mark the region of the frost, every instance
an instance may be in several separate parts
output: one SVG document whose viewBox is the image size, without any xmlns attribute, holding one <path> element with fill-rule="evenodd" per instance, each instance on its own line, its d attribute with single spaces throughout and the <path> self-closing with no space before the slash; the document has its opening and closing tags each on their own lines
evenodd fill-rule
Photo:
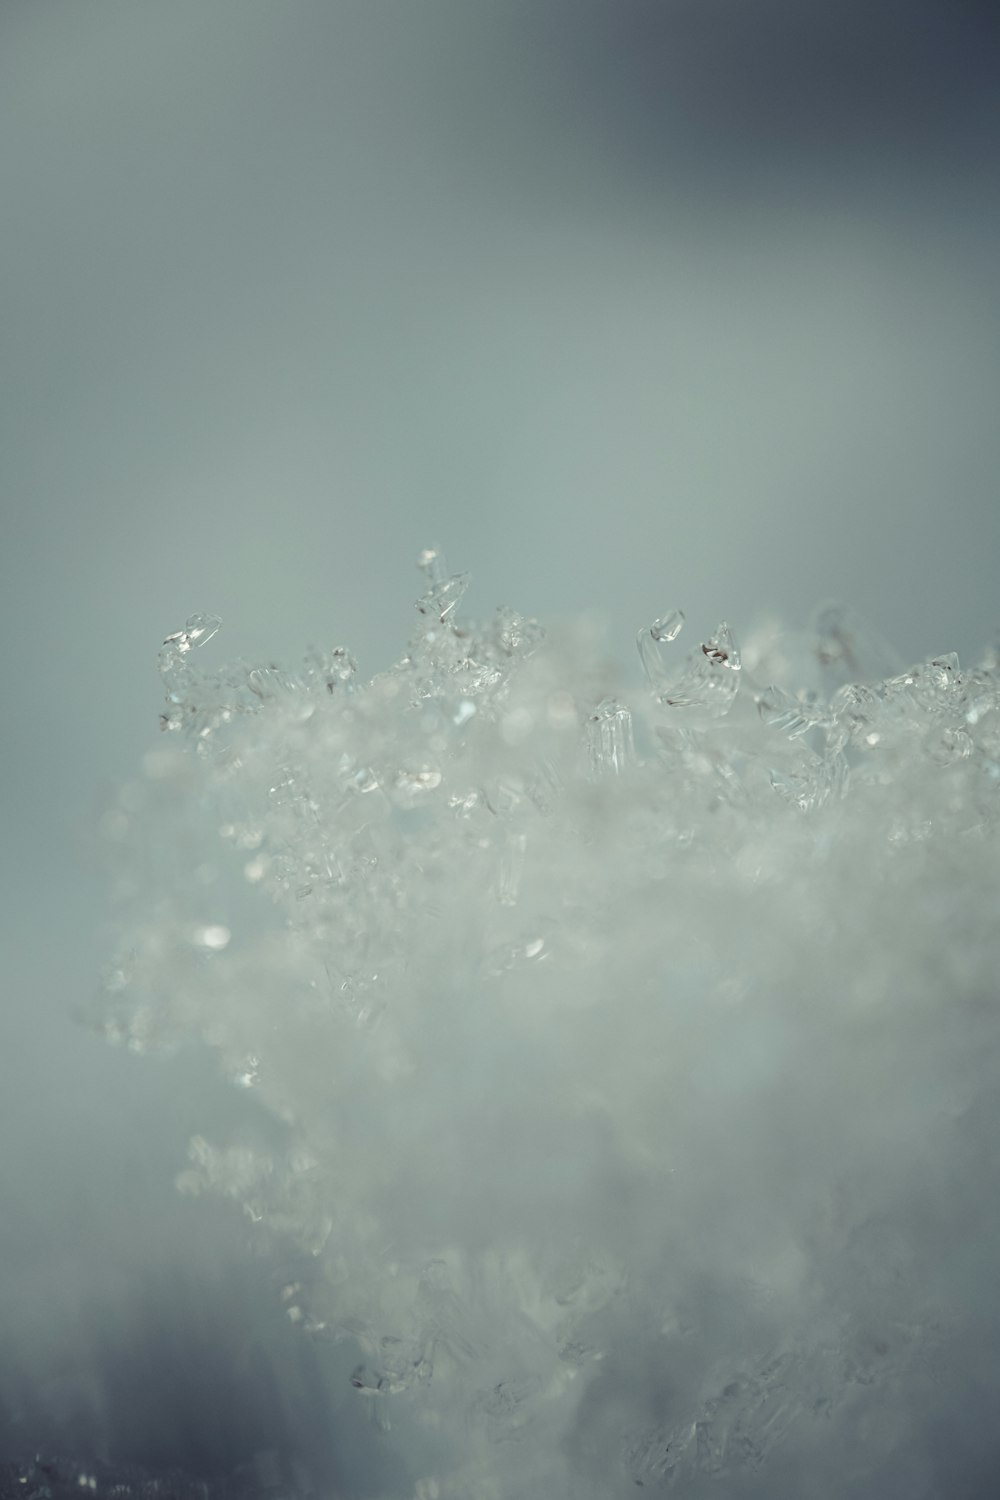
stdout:
<svg viewBox="0 0 1000 1500">
<path fill-rule="evenodd" d="M 166 737 L 104 822 L 117 866 L 120 939 L 103 1000 L 106 1033 L 140 1052 L 200 1037 L 219 1051 L 227 1076 L 282 1122 L 285 1147 L 194 1140 L 180 1187 L 234 1198 L 259 1234 L 299 1247 L 315 1272 L 287 1290 L 285 1313 L 309 1336 L 351 1341 L 360 1351 L 350 1385 L 411 1473 L 399 1496 L 588 1497 L 653 1494 L 838 1494 L 815 1477 L 843 1472 L 873 1493 L 906 1453 L 912 1498 L 938 1494 L 932 1439 L 944 1413 L 966 1401 L 968 1350 L 998 1334 L 995 1099 L 1000 681 L 997 654 L 966 670 L 951 653 L 909 667 L 851 612 L 829 605 L 801 635 L 739 638 L 727 623 L 682 648 L 677 609 L 638 632 L 643 687 L 610 670 L 589 623 L 550 632 L 507 609 L 478 625 L 458 612 L 469 581 L 428 551 L 414 637 L 397 665 L 366 682 L 345 647 L 310 653 L 300 668 L 201 665 L 219 621 L 195 615 L 162 646 Z M 433 1478 L 422 1439 L 434 1432 Z"/>
</svg>

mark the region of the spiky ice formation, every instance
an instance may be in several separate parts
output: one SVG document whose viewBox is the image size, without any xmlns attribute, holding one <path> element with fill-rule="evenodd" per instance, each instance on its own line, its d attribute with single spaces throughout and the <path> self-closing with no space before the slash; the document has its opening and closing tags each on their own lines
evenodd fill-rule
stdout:
<svg viewBox="0 0 1000 1500">
<path fill-rule="evenodd" d="M 200 1036 L 287 1129 L 284 1151 L 195 1140 L 181 1187 L 230 1194 L 259 1227 L 298 1244 L 313 1272 L 285 1292 L 290 1316 L 318 1336 L 357 1340 L 356 1401 L 392 1418 L 410 1495 L 493 1500 L 671 1491 L 689 1495 L 886 1494 L 938 1495 L 942 1422 L 980 1398 L 997 1325 L 996 1003 L 1000 662 L 994 653 L 969 672 L 950 654 L 908 669 L 846 609 L 827 608 L 800 637 L 761 634 L 741 648 L 726 624 L 684 653 L 679 610 L 638 633 L 647 686 L 628 694 L 588 623 L 550 633 L 506 609 L 481 626 L 458 614 L 467 583 L 427 552 L 418 629 L 403 660 L 365 683 L 346 649 L 311 654 L 301 669 L 199 665 L 219 621 L 195 616 L 162 649 L 167 735 L 117 809 L 122 939 L 105 1006 L 108 1033 L 139 1050 Z"/>
</svg>

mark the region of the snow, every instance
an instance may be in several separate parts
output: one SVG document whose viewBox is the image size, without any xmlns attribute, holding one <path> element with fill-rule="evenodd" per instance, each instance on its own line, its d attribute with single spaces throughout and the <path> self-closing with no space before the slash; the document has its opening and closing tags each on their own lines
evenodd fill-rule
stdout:
<svg viewBox="0 0 1000 1500">
<path fill-rule="evenodd" d="M 508 609 L 479 625 L 460 612 L 469 581 L 428 550 L 416 631 L 401 662 L 365 682 L 346 648 L 311 652 L 301 667 L 202 665 L 219 620 L 197 615 L 163 644 L 164 738 L 106 820 L 117 866 L 118 943 L 103 1008 L 106 1034 L 140 1052 L 202 1039 L 277 1123 L 271 1143 L 193 1139 L 179 1188 L 235 1199 L 262 1240 L 300 1251 L 309 1273 L 281 1294 L 300 1336 L 357 1348 L 349 1394 L 396 1455 L 394 1500 L 512 1500 L 673 1493 L 685 1496 L 936 1496 L 961 1490 L 948 1450 L 958 1423 L 989 1425 L 989 1368 L 998 1330 L 999 1183 L 996 1151 L 1000 655 L 964 669 L 952 653 L 910 666 L 847 609 L 827 605 L 802 632 L 718 626 L 684 650 L 690 627 L 676 608 L 639 632 L 642 687 L 608 659 L 591 619 L 546 629 Z"/>
</svg>

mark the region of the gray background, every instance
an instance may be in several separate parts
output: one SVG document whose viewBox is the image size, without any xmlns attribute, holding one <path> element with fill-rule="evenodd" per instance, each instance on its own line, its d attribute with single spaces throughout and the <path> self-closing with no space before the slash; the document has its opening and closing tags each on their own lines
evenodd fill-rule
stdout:
<svg viewBox="0 0 1000 1500">
<path fill-rule="evenodd" d="M 417 549 L 436 541 L 473 577 L 472 611 L 506 602 L 544 617 L 599 608 L 624 659 L 637 626 L 679 603 L 699 629 L 726 615 L 738 631 L 763 612 L 798 622 L 831 594 L 857 605 L 913 659 L 946 649 L 973 657 L 998 624 L 997 414 L 1000 94 L 992 7 L 967 0 L 814 4 L 788 0 L 332 0 L 316 4 L 250 0 L 5 0 L 0 7 L 0 420 L 4 673 L 3 1002 L 0 1063 L 0 1450 L 49 1436 L 152 1462 L 222 1470 L 261 1446 L 302 1452 L 328 1473 L 351 1463 L 323 1420 L 319 1375 L 278 1330 L 246 1342 L 273 1268 L 245 1263 L 242 1227 L 220 1210 L 176 1201 L 171 1181 L 188 1135 L 245 1107 L 216 1096 L 208 1063 L 138 1061 L 112 1052 L 71 1018 L 92 993 L 108 938 L 97 832 L 102 805 L 156 736 L 156 647 L 195 608 L 224 616 L 219 652 L 295 659 L 306 644 L 350 643 L 369 674 L 400 654 L 410 627 Z"/>
</svg>

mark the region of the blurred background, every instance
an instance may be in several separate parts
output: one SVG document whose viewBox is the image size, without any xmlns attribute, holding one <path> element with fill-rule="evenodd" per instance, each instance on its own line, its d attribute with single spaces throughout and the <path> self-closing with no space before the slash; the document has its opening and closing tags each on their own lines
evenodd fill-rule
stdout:
<svg viewBox="0 0 1000 1500">
<path fill-rule="evenodd" d="M 155 739 L 159 705 L 156 648 L 194 609 L 218 612 L 226 624 L 214 653 L 296 660 L 307 644 L 349 644 L 369 676 L 403 652 L 420 583 L 413 559 L 432 542 L 473 575 L 472 614 L 506 603 L 546 619 L 591 608 L 605 615 L 615 655 L 631 661 L 635 628 L 678 604 L 700 630 L 726 616 L 738 633 L 763 614 L 800 624 L 831 595 L 856 606 L 912 660 L 944 650 L 974 658 L 999 624 L 998 327 L 1000 75 L 996 10 L 975 0 L 294 0 L 3 0 L 0 10 L 2 601 L 6 667 L 0 1081 L 0 1455 L 41 1442 L 219 1475 L 265 1451 L 360 1496 L 376 1489 L 371 1439 L 337 1429 L 317 1361 L 267 1310 L 277 1268 L 249 1259 L 239 1218 L 173 1193 L 188 1135 L 246 1119 L 250 1106 L 216 1086 L 210 1060 L 149 1061 L 115 1053 L 73 1018 L 95 990 L 110 936 L 98 833 L 104 801 Z"/>
</svg>

